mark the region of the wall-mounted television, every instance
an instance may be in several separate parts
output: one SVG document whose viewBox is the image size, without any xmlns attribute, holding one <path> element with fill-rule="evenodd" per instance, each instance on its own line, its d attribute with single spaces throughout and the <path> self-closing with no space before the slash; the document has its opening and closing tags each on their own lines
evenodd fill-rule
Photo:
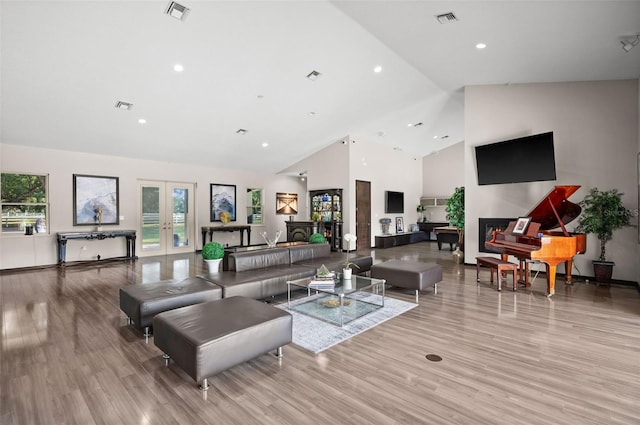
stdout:
<svg viewBox="0 0 640 425">
<path fill-rule="evenodd" d="M 478 182 L 479 185 L 485 185 L 556 180 L 556 175 L 553 131 L 534 135 L 475 147 Z"/>
<path fill-rule="evenodd" d="M 385 191 L 385 213 L 404 213 L 404 192 L 389 191 Z"/>
</svg>

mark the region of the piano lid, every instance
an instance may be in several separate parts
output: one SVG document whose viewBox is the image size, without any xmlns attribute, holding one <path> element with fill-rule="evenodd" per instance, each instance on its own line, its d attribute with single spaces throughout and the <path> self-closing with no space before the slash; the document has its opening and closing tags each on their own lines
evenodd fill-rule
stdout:
<svg viewBox="0 0 640 425">
<path fill-rule="evenodd" d="M 569 185 L 565 186 L 557 186 L 542 199 L 527 215 L 534 222 L 541 223 L 540 230 L 550 230 L 559 227 L 563 227 L 579 216 L 581 212 L 581 207 L 577 204 L 571 202 L 566 199 L 579 189 L 581 185 Z M 558 222 L 558 216 L 563 223 Z M 554 208 L 557 213 L 557 217 L 554 212 Z"/>
</svg>

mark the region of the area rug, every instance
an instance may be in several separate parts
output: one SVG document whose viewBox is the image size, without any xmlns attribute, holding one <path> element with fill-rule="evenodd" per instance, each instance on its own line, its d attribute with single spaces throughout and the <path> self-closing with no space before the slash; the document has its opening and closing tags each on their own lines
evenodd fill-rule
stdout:
<svg viewBox="0 0 640 425">
<path fill-rule="evenodd" d="M 373 312 L 354 320 L 342 327 L 334 325 L 292 310 L 288 310 L 286 302 L 275 306 L 287 310 L 293 317 L 293 343 L 307 350 L 317 354 L 352 337 L 403 313 L 417 306 L 417 304 L 403 301 L 385 296 L 383 307 Z M 380 304 L 380 295 L 359 292 L 349 296 L 363 300 Z M 293 305 L 310 301 L 307 297 L 290 302 Z"/>
</svg>

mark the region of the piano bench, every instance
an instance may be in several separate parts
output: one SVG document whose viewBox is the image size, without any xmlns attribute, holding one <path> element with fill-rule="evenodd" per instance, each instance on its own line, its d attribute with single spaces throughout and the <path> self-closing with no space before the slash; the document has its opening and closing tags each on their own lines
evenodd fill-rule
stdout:
<svg viewBox="0 0 640 425">
<path fill-rule="evenodd" d="M 517 291 L 516 276 L 519 267 L 516 264 L 493 257 L 476 257 L 477 265 L 476 263 L 477 271 L 477 282 L 480 282 L 479 275 L 480 266 L 485 266 L 491 268 L 491 278 L 490 282 L 493 283 L 493 278 L 494 270 L 497 274 L 497 290 L 501 292 L 501 278 L 502 274 L 511 271 L 513 275 L 513 291 Z"/>
</svg>

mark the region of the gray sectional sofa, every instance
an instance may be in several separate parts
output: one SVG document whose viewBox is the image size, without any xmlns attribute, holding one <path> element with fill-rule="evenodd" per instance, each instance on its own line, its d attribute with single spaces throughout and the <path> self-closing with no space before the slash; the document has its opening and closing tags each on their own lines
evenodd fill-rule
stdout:
<svg viewBox="0 0 640 425">
<path fill-rule="evenodd" d="M 242 296 L 255 299 L 262 299 L 286 293 L 287 289 L 286 281 L 307 277 L 312 277 L 323 264 L 330 270 L 340 272 L 346 258 L 346 253 L 332 252 L 329 243 L 309 244 L 233 253 L 229 254 L 228 263 L 229 270 L 210 274 L 198 275 L 202 278 L 221 287 L 223 298 L 234 296 Z M 372 263 L 372 257 L 351 254 L 349 259 L 351 263 L 357 264 L 359 268 L 353 270 L 357 273 L 364 273 L 370 270 Z"/>
</svg>

